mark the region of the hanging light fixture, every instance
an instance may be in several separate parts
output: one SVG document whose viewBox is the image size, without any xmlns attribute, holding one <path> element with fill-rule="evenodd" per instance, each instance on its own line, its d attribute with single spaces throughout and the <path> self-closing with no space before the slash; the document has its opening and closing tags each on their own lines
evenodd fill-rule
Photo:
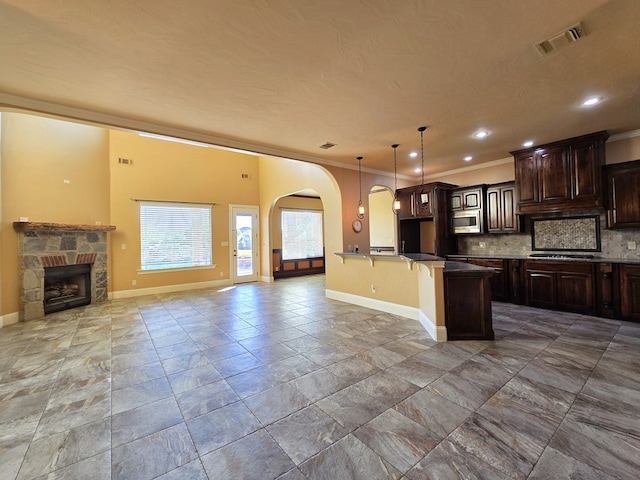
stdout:
<svg viewBox="0 0 640 480">
<path fill-rule="evenodd" d="M 357 157 L 358 162 L 359 180 L 359 200 L 356 215 L 359 219 L 363 219 L 365 215 L 365 209 L 363 204 L 362 203 L 362 191 L 361 168 L 361 162 L 363 158 L 364 157 Z"/>
<path fill-rule="evenodd" d="M 394 198 L 392 208 L 394 214 L 398 216 L 401 206 L 400 201 L 398 198 L 397 189 L 398 191 L 397 184 L 397 156 L 396 156 L 398 144 L 394 144 L 390 146 L 393 148 L 394 166 Z"/>
<path fill-rule="evenodd" d="M 417 129 L 420 133 L 421 143 L 421 173 L 422 177 L 421 181 L 420 198 L 420 203 L 422 207 L 428 205 L 429 201 L 428 193 L 424 193 L 424 142 L 423 138 L 424 132 L 427 128 L 426 126 L 422 126 Z"/>
</svg>

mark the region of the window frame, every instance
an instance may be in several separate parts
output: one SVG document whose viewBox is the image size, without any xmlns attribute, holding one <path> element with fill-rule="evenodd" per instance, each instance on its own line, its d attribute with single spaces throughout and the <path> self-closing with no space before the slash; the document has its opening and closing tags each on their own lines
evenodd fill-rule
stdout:
<svg viewBox="0 0 640 480">
<path fill-rule="evenodd" d="M 320 209 L 307 208 L 303 208 L 281 207 L 280 217 L 281 233 L 280 231 L 281 239 L 281 250 L 282 260 L 288 261 L 293 260 L 317 258 L 324 258 L 324 211 Z M 309 256 L 304 256 L 286 257 L 285 254 L 285 237 L 284 239 L 285 231 L 283 217 L 284 213 L 311 213 L 319 215 L 319 225 L 321 230 L 319 255 Z"/>
<path fill-rule="evenodd" d="M 139 202 L 138 211 L 140 251 L 139 262 L 140 267 L 138 273 L 149 274 L 147 273 L 170 272 L 188 270 L 216 268 L 213 259 L 213 231 L 212 204 L 202 203 L 197 203 L 140 200 Z M 156 263 L 156 268 L 144 268 L 154 264 L 149 262 L 145 265 L 144 261 L 145 249 L 150 247 L 144 245 L 145 237 L 146 225 L 143 225 L 143 209 L 146 207 L 163 208 L 180 208 L 196 210 L 207 210 L 207 217 L 208 224 L 200 236 L 196 236 L 195 239 L 202 238 L 206 238 L 205 247 L 202 248 L 202 253 L 205 263 L 194 262 L 193 250 L 191 251 L 190 262 L 180 262 L 173 258 L 174 261 L 164 266 L 157 266 L 161 264 Z M 206 229 L 208 225 L 208 232 Z M 184 263 L 191 263 L 190 265 Z"/>
</svg>

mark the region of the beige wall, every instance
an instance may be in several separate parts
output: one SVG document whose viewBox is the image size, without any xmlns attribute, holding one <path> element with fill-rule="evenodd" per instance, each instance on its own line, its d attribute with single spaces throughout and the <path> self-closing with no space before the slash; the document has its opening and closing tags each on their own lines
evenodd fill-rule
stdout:
<svg viewBox="0 0 640 480">
<path fill-rule="evenodd" d="M 369 210 L 370 246 L 385 247 L 394 247 L 396 242 L 396 228 L 397 218 L 394 214 L 392 208 L 394 195 L 391 189 L 374 186 L 372 193 L 368 194 Z"/>
<path fill-rule="evenodd" d="M 619 140 L 611 139 L 606 143 L 606 163 L 609 164 L 618 163 L 640 159 L 640 135 Z"/>
<path fill-rule="evenodd" d="M 1 260 L 2 276 L 1 281 L 2 315 L 18 312 L 17 235 L 11 224 L 25 216 L 32 222 L 45 222 L 83 224 L 110 224 L 109 205 L 108 134 L 105 129 L 30 115 L 4 112 L 2 116 L 1 174 L 2 218 L 1 230 L 2 242 Z"/>
<path fill-rule="evenodd" d="M 156 288 L 179 284 L 190 284 L 226 280 L 230 278 L 229 246 L 222 246 L 222 242 L 229 241 L 229 205 L 258 205 L 259 199 L 258 157 L 216 149 L 194 146 L 143 137 L 129 132 L 110 131 L 111 209 L 112 223 L 118 228 L 111 234 L 112 246 L 112 290 L 116 292 Z M 166 272 L 140 273 L 139 214 L 138 203 L 130 199 L 137 199 L 182 202 L 218 203 L 212 209 L 212 240 L 214 268 Z M 118 164 L 118 157 L 133 160 L 132 166 Z M 243 179 L 242 174 L 247 174 L 249 178 Z"/>
<path fill-rule="evenodd" d="M 393 190 L 394 186 L 394 178 L 390 176 L 375 174 L 363 170 L 362 175 L 362 201 L 365 208 L 365 217 L 362 222 L 363 226 L 362 232 L 356 233 L 352 228 L 352 223 L 356 218 L 356 211 L 359 199 L 359 187 L 358 170 L 356 170 L 327 166 L 326 169 L 332 174 L 340 188 L 342 197 L 341 218 L 342 219 L 341 226 L 344 234 L 343 239 L 343 243 L 337 251 L 347 251 L 347 245 L 359 245 L 360 251 L 370 251 L 369 207 L 368 192 L 376 185 L 388 187 Z M 406 185 L 400 185 L 402 182 L 399 181 L 399 188 Z"/>
<path fill-rule="evenodd" d="M 334 177 L 324 168 L 317 165 L 301 162 L 270 157 L 260 157 L 259 165 L 260 175 L 260 184 L 261 236 L 262 240 L 261 249 L 261 267 L 263 280 L 272 280 L 272 241 L 268 234 L 271 220 L 278 199 L 305 190 L 310 189 L 316 192 L 322 201 L 324 216 L 325 269 L 327 273 L 326 282 L 328 287 L 331 283 L 332 273 L 338 260 L 333 253 L 341 250 L 342 240 L 342 232 L 336 225 L 341 217 L 342 204 L 341 191 Z"/>
<path fill-rule="evenodd" d="M 460 186 L 468 186 L 482 184 L 491 184 L 515 180 L 515 174 L 514 165 L 512 159 L 506 159 L 503 161 L 497 161 L 492 165 L 488 167 L 480 168 L 476 166 L 471 166 L 444 174 L 434 175 L 428 177 L 424 182 L 430 182 L 437 181 Z"/>
</svg>

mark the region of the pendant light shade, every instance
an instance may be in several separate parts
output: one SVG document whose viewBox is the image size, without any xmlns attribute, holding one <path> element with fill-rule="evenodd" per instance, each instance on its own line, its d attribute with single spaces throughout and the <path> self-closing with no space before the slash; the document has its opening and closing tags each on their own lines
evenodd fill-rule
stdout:
<svg viewBox="0 0 640 480">
<path fill-rule="evenodd" d="M 394 168 L 394 197 L 393 201 L 392 210 L 395 215 L 398 215 L 401 207 L 400 200 L 398 199 L 397 186 L 397 150 L 398 144 L 394 144 L 390 146 L 393 148 Z"/>
<path fill-rule="evenodd" d="M 364 218 L 365 214 L 365 210 L 364 206 L 362 202 L 362 191 L 361 168 L 361 164 L 363 157 L 357 157 L 358 162 L 359 180 L 359 200 L 356 212 L 356 216 L 360 219 Z"/>
</svg>

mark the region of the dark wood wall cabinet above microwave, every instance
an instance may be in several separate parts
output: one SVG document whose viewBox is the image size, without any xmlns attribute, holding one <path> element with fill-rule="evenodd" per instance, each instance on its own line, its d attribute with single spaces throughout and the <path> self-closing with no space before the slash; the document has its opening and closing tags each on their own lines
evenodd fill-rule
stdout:
<svg viewBox="0 0 640 480">
<path fill-rule="evenodd" d="M 516 197 L 515 182 L 504 182 L 499 184 L 481 185 L 450 190 L 449 204 L 450 231 L 455 234 L 464 233 L 517 233 L 522 231 L 522 222 L 516 212 Z M 469 224 L 478 222 L 476 229 L 464 228 Z"/>
<path fill-rule="evenodd" d="M 640 159 L 636 161 L 607 165 L 603 168 L 605 180 L 605 184 L 607 208 L 607 222 L 608 228 L 616 229 L 623 228 L 640 228 Z"/>
<path fill-rule="evenodd" d="M 602 193 L 601 167 L 605 162 L 605 143 L 609 134 L 605 131 L 511 152 L 514 157 L 515 169 L 515 180 L 517 196 L 517 211 L 521 214 L 531 214 L 555 212 L 570 210 L 598 208 L 603 206 Z"/>
</svg>

